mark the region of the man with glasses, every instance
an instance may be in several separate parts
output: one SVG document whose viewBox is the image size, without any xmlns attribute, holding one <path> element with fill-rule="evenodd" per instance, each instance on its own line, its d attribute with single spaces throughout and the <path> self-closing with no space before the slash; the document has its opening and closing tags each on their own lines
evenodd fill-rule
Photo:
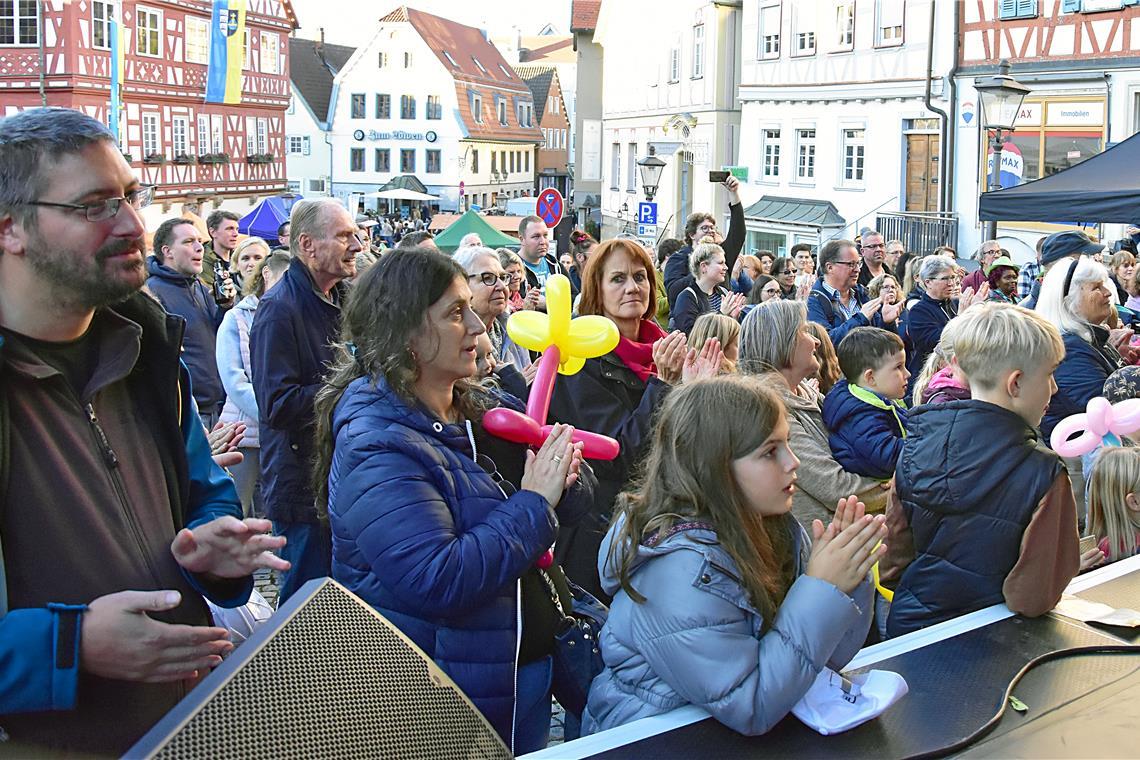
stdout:
<svg viewBox="0 0 1140 760">
<path fill-rule="evenodd" d="M 847 240 L 831 240 L 820 250 L 820 277 L 808 294 L 808 319 L 821 324 L 826 328 L 833 343 L 836 347 L 851 329 L 861 326 L 873 326 L 894 330 L 900 308 L 899 304 L 882 304 L 881 297 L 872 299 L 858 282 L 862 262 L 854 242 Z"/>
<path fill-rule="evenodd" d="M 332 345 L 339 339 L 342 305 L 347 295 L 347 279 L 356 275 L 356 254 L 363 250 L 356 220 L 338 200 L 324 199 L 295 202 L 291 212 L 290 265 L 278 283 L 261 298 L 250 332 L 250 359 L 252 380 L 259 413 L 261 483 L 266 515 L 273 522 L 274 532 L 289 539 L 281 555 L 292 563 L 291 569 L 279 575 L 279 602 L 283 602 L 308 580 L 328 576 L 331 560 L 331 541 L 327 521 L 319 520 L 311 478 L 311 463 L 314 458 L 314 401 L 327 367 L 334 361 Z"/>
<path fill-rule="evenodd" d="M 726 270 L 732 272 L 745 240 L 745 224 L 743 208 L 739 194 L 739 180 L 730 174 L 723 184 L 729 195 L 730 222 L 727 237 L 723 236 L 717 228 L 716 220 L 712 213 L 698 212 L 689 216 L 684 229 L 684 247 L 671 254 L 666 262 L 663 277 L 670 309 L 674 308 L 677 297 L 683 290 L 695 284 L 695 279 L 691 276 L 689 258 L 697 244 L 707 237 L 711 238 L 724 249 Z"/>
<path fill-rule="evenodd" d="M 247 602 L 256 567 L 288 567 L 269 552 L 282 542 L 264 534 L 266 521 L 244 519 L 234 484 L 214 461 L 191 394 L 189 374 L 180 362 L 182 323 L 140 290 L 145 280 L 144 227 L 138 209 L 150 202 L 151 190 L 140 185 L 105 125 L 75 110 L 36 108 L 0 120 L 0 540 L 0 719 L 8 749 L 18 754 L 121 755 L 232 648 L 225 629 L 213 627 L 203 595 L 228 608 Z"/>
<path fill-rule="evenodd" d="M 893 272 L 885 260 L 886 254 L 886 246 L 882 234 L 873 230 L 868 230 L 861 235 L 861 250 L 863 258 L 863 266 L 858 277 L 858 285 L 865 287 L 875 278 L 885 274 L 893 276 Z"/>
</svg>

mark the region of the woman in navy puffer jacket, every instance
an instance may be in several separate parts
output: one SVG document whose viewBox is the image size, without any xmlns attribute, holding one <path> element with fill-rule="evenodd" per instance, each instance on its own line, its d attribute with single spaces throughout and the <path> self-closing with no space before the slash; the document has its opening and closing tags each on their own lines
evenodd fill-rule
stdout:
<svg viewBox="0 0 1140 760">
<path fill-rule="evenodd" d="M 588 505 L 588 468 L 581 467 L 580 444 L 571 443 L 572 428 L 558 425 L 536 455 L 482 433 L 482 411 L 503 403 L 522 408 L 514 399 L 473 384 L 477 339 L 486 329 L 472 309 L 467 275 L 450 257 L 420 249 L 392 253 L 368 270 L 356 284 L 344 313 L 342 352 L 316 402 L 319 479 L 327 476 L 327 504 L 333 539 L 332 576 L 369 603 L 407 635 L 457 683 L 517 755 L 545 747 L 551 714 L 551 656 L 558 617 L 547 579 L 570 601 L 557 566 L 541 573 L 536 564 L 556 540 L 562 510 L 555 512 L 566 488 L 572 488 L 568 500 Z"/>
</svg>

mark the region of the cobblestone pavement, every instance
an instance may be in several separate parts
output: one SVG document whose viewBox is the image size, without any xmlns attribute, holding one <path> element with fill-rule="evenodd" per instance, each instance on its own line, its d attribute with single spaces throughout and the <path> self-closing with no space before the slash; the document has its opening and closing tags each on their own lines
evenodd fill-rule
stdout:
<svg viewBox="0 0 1140 760">
<path fill-rule="evenodd" d="M 260 569 L 254 574 L 255 588 L 275 610 L 278 603 L 278 591 L 276 574 L 268 569 Z M 553 707 L 549 745 L 551 746 L 563 743 L 564 739 L 564 727 L 565 713 L 562 707 L 555 701 Z"/>
</svg>

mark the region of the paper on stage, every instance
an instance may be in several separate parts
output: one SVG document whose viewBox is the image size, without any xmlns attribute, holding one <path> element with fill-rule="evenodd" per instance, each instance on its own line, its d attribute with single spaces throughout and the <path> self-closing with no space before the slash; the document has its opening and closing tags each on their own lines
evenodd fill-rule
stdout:
<svg viewBox="0 0 1140 760">
<path fill-rule="evenodd" d="M 846 731 L 878 716 L 908 692 L 908 685 L 901 675 L 890 671 L 873 670 L 863 674 L 845 677 L 825 667 L 819 674 L 803 698 L 793 707 L 792 712 L 798 719 L 822 735 L 832 735 Z"/>
<path fill-rule="evenodd" d="M 1140 612 L 1126 608 L 1116 609 L 1108 605 L 1082 599 L 1078 597 L 1066 594 L 1053 610 L 1056 614 L 1083 622 L 1093 622 L 1109 625 L 1135 628 L 1140 626 Z"/>
</svg>

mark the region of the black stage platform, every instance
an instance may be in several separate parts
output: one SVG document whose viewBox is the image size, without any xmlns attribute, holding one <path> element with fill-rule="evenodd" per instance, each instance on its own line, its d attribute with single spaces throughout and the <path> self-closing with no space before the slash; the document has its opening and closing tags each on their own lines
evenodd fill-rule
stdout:
<svg viewBox="0 0 1140 760">
<path fill-rule="evenodd" d="M 1028 661 L 1044 653 L 1063 648 L 1104 644 L 1140 643 L 1138 630 L 1085 624 L 1052 615 L 1034 619 L 1021 618 L 1001 605 L 863 650 L 847 669 L 853 673 L 874 669 L 896 671 L 908 681 L 910 692 L 882 716 L 849 732 L 829 737 L 819 735 L 790 715 L 764 736 L 745 737 L 727 728 L 697 708 L 690 707 L 529 755 L 534 760 L 541 758 L 738 758 L 793 757 L 896 758 L 936 749 L 972 733 L 993 715 L 1010 680 Z M 1140 699 L 1140 656 L 1107 654 L 1068 658 L 1042 665 L 1027 674 L 1013 694 L 1030 708 L 1024 715 L 1009 710 L 1000 725 L 983 742 L 969 749 L 971 757 L 1137 757 L 1140 730 L 1136 729 Z M 1085 575 L 1070 585 L 1070 594 L 1119 607 L 1140 608 L 1140 556 Z"/>
</svg>

